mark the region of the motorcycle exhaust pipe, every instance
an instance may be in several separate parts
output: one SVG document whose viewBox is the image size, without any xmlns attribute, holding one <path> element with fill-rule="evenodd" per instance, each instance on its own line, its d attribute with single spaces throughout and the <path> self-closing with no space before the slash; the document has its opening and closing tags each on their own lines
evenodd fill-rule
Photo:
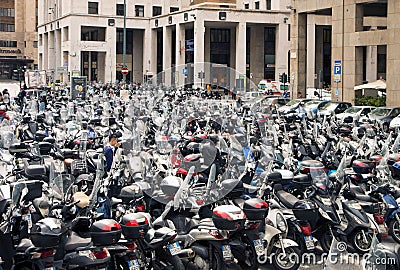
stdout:
<svg viewBox="0 0 400 270">
<path fill-rule="evenodd" d="M 183 249 L 178 253 L 176 254 L 178 257 L 182 259 L 183 258 L 194 258 L 195 256 L 195 252 L 191 249 Z"/>
</svg>

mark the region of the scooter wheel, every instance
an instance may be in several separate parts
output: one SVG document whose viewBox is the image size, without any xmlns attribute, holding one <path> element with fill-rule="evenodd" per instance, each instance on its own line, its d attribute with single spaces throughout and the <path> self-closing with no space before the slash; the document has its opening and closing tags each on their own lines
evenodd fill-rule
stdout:
<svg viewBox="0 0 400 270">
<path fill-rule="evenodd" d="M 301 251 L 298 247 L 292 246 L 293 247 L 289 247 L 285 248 L 286 257 L 285 255 L 285 258 L 283 254 L 281 248 L 274 247 L 272 250 L 272 265 L 273 265 L 275 269 L 282 270 L 296 270 L 300 267 L 301 257 Z"/>
<path fill-rule="evenodd" d="M 358 253 L 362 254 L 367 253 L 370 249 L 372 241 L 372 235 L 370 232 L 363 230 L 356 230 L 356 231 L 352 233 L 349 237 L 350 242 L 352 246 L 355 250 Z M 365 242 L 364 235 L 364 233 L 367 239 L 367 242 Z"/>
<path fill-rule="evenodd" d="M 392 237 L 397 243 L 400 243 L 400 224 L 397 219 L 396 217 L 390 222 L 389 227 L 389 233 Z"/>
</svg>

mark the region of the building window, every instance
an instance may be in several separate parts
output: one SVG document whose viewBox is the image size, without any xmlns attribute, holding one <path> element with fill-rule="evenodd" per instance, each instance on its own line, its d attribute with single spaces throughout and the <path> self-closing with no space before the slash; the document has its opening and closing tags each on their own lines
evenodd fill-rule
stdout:
<svg viewBox="0 0 400 270">
<path fill-rule="evenodd" d="M 220 5 L 220 8 L 229 8 L 229 5 Z"/>
<path fill-rule="evenodd" d="M 0 8 L 0 17 L 15 17 L 15 9 L 13 8 Z"/>
<path fill-rule="evenodd" d="M 42 45 L 43 39 L 42 34 L 39 34 L 39 45 L 42 46 L 43 44 Z"/>
<path fill-rule="evenodd" d="M 17 41 L 12 41 L 0 40 L 0 47 L 17 47 Z"/>
<path fill-rule="evenodd" d="M 249 3 L 245 3 L 247 4 L 244 4 L 244 8 L 247 9 L 249 9 Z"/>
<path fill-rule="evenodd" d="M 124 4 L 117 4 L 116 9 L 116 15 L 119 16 L 124 16 Z"/>
<path fill-rule="evenodd" d="M 104 27 L 96 27 L 82 26 L 81 29 L 81 40 L 84 41 L 105 41 L 105 34 L 106 28 Z"/>
<path fill-rule="evenodd" d="M 156 16 L 158 16 L 162 14 L 162 7 L 160 6 L 153 6 L 153 17 Z"/>
<path fill-rule="evenodd" d="M 179 11 L 179 7 L 170 7 L 170 13 L 171 13 Z"/>
<path fill-rule="evenodd" d="M 98 2 L 88 2 L 88 14 L 98 14 Z"/>
<path fill-rule="evenodd" d="M 135 5 L 135 16 L 138 17 L 144 17 L 144 6 L 142 5 Z"/>
<path fill-rule="evenodd" d="M 34 41 L 33 43 L 33 47 L 36 48 L 38 48 L 38 41 Z"/>
<path fill-rule="evenodd" d="M 255 9 L 258 9 L 256 10 L 260 9 L 260 4 L 257 0 L 257 2 L 255 2 Z"/>
<path fill-rule="evenodd" d="M 272 9 L 271 6 L 271 1 L 273 0 L 266 0 L 266 8 L 267 10 L 271 10 Z"/>
<path fill-rule="evenodd" d="M 13 24 L 0 23 L 0 32 L 15 32 L 15 25 Z"/>
<path fill-rule="evenodd" d="M 276 45 L 276 27 L 265 27 L 264 34 L 264 78 L 274 80 L 275 78 L 275 67 Z"/>
</svg>

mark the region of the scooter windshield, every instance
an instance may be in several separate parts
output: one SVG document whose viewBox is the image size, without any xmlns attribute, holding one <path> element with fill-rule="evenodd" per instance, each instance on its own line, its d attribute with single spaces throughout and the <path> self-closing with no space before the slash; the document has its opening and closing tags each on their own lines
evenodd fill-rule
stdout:
<svg viewBox="0 0 400 270">
<path fill-rule="evenodd" d="M 326 173 L 324 169 L 324 167 L 313 167 L 315 168 L 310 168 L 310 175 L 312 179 L 313 183 L 313 185 L 323 190 L 326 190 L 328 186 L 328 178 Z"/>
</svg>

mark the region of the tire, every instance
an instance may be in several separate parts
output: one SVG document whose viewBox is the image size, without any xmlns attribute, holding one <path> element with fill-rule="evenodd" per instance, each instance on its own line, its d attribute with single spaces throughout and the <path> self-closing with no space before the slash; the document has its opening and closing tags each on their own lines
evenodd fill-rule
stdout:
<svg viewBox="0 0 400 270">
<path fill-rule="evenodd" d="M 354 232 L 349 236 L 349 240 L 352 246 L 357 253 L 362 254 L 369 252 L 373 238 L 371 233 L 362 229 L 358 230 Z M 365 234 L 367 238 L 367 244 L 364 240 L 363 234 Z"/>
<path fill-rule="evenodd" d="M 175 255 L 176 256 L 171 256 L 168 258 L 168 262 L 173 266 L 174 270 L 185 270 L 185 267 L 183 263 L 179 257 Z"/>
<path fill-rule="evenodd" d="M 249 258 L 245 261 L 238 261 L 238 263 L 242 270 L 258 270 L 259 266 L 257 255 L 255 248 L 252 242 L 246 236 L 243 240 L 243 244 L 245 244 L 246 248 L 245 252 L 246 254 L 246 258 Z"/>
<path fill-rule="evenodd" d="M 324 252 L 328 254 L 329 253 L 333 238 L 333 237 L 328 227 L 322 234 L 319 240 L 320 240 L 320 244 Z"/>
<path fill-rule="evenodd" d="M 285 248 L 286 254 L 287 254 L 287 258 L 286 265 L 284 259 L 285 258 L 282 258 L 283 254 L 281 248 L 274 247 L 272 250 L 272 264 L 275 269 L 282 270 L 296 270 L 300 267 L 301 257 L 301 252 L 299 248 L 297 247 L 291 247 Z M 292 254 L 296 254 L 297 255 L 292 255 Z"/>
<path fill-rule="evenodd" d="M 400 244 L 400 224 L 397 219 L 396 217 L 390 222 L 389 227 L 389 233 L 393 239 L 395 241 Z"/>
</svg>

